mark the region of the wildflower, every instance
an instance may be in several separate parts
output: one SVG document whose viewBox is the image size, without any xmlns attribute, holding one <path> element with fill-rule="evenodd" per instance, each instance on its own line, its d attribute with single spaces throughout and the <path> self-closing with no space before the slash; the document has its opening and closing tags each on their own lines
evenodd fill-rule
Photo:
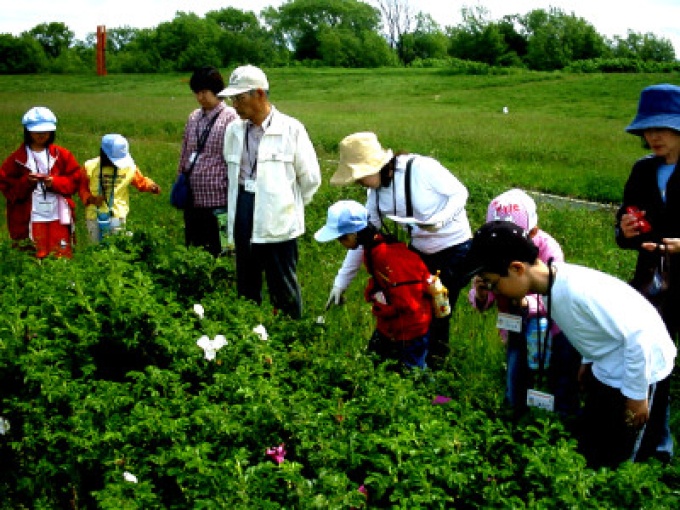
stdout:
<svg viewBox="0 0 680 510">
<path fill-rule="evenodd" d="M 452 400 L 450 397 L 449 397 L 438 395 L 432 400 L 432 404 L 437 405 L 445 404 Z"/>
<path fill-rule="evenodd" d="M 205 335 L 204 335 L 197 340 L 197 345 L 203 349 L 205 353 L 205 359 L 210 360 L 215 360 L 216 352 L 228 343 L 223 335 L 216 335 L 215 339 L 211 340 Z"/>
<path fill-rule="evenodd" d="M 204 309 L 202 305 L 200 304 L 194 304 L 193 307 L 193 311 L 198 315 L 199 319 L 203 319 L 204 317 Z"/>
<path fill-rule="evenodd" d="M 260 324 L 254 328 L 253 332 L 260 336 L 261 340 L 265 341 L 268 340 L 268 334 L 265 328 L 262 324 Z"/>
<path fill-rule="evenodd" d="M 138 483 L 138 480 L 136 476 L 131 473 L 127 471 L 126 470 L 123 474 L 124 480 L 131 483 Z"/>
<path fill-rule="evenodd" d="M 1 416 L 0 417 L 0 435 L 3 435 L 9 432 L 10 428 L 10 424 L 8 420 Z"/>
<path fill-rule="evenodd" d="M 364 484 L 362 484 L 358 489 L 358 491 L 364 495 L 366 497 L 368 497 L 368 492 Z"/>
<path fill-rule="evenodd" d="M 285 459 L 286 451 L 284 448 L 285 444 L 281 443 L 278 447 L 268 448 L 267 447 L 266 454 L 279 464 L 281 464 Z"/>
</svg>

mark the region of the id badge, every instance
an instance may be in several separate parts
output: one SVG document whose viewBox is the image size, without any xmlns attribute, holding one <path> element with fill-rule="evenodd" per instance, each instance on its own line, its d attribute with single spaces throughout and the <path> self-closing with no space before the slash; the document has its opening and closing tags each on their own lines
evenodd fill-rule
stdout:
<svg viewBox="0 0 680 510">
<path fill-rule="evenodd" d="M 509 314 L 509 313 L 498 312 L 496 327 L 499 329 L 504 329 L 513 332 L 520 333 L 522 330 L 522 317 L 518 315 Z"/>
<path fill-rule="evenodd" d="M 533 389 L 529 389 L 527 392 L 527 405 L 531 407 L 535 407 L 539 408 L 544 409 L 551 412 L 554 411 L 555 398 L 554 395 Z"/>
<path fill-rule="evenodd" d="M 51 202 L 42 201 L 38 201 L 37 206 L 37 212 L 42 215 L 46 216 L 51 214 L 53 209 L 53 203 Z"/>
<path fill-rule="evenodd" d="M 192 152 L 189 158 L 189 160 L 190 164 L 194 164 L 198 162 L 199 156 L 200 155 L 196 152 Z"/>
<path fill-rule="evenodd" d="M 256 189 L 256 181 L 251 179 L 248 179 L 244 181 L 244 187 L 245 191 L 252 193 L 255 193 Z"/>
</svg>

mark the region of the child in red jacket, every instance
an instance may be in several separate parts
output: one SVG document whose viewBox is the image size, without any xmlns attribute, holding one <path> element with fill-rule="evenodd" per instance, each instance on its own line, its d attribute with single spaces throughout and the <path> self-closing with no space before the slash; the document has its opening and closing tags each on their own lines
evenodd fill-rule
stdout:
<svg viewBox="0 0 680 510">
<path fill-rule="evenodd" d="M 51 110 L 44 107 L 33 107 L 23 116 L 22 123 L 24 127 L 24 143 L 4 161 L 0 170 L 0 189 L 7 199 L 7 224 L 11 239 L 18 245 L 27 240 L 32 239 L 37 258 L 43 258 L 51 253 L 68 258 L 72 257 L 72 241 L 75 223 L 74 219 L 75 205 L 71 197 L 78 189 L 81 176 L 79 164 L 69 151 L 54 144 L 57 119 Z"/>
<path fill-rule="evenodd" d="M 354 200 L 338 201 L 329 208 L 326 225 L 314 234 L 318 242 L 326 242 L 336 239 L 347 249 L 364 248 L 364 263 L 370 276 L 365 292 L 365 300 L 372 304 L 372 311 L 377 320 L 377 326 L 369 344 L 369 351 L 375 352 L 382 360 L 396 359 L 409 368 L 426 368 L 425 360 L 428 350 L 428 333 L 433 313 L 429 290 L 431 275 L 423 261 L 403 243 L 389 240 L 368 223 L 366 208 Z"/>
</svg>

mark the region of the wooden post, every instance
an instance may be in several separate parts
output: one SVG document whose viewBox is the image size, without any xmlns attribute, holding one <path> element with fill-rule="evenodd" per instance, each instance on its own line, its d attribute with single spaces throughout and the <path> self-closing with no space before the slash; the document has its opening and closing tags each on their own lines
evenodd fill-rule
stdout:
<svg viewBox="0 0 680 510">
<path fill-rule="evenodd" d="M 103 25 L 98 25 L 97 28 L 97 44 L 96 48 L 97 60 L 97 75 L 101 76 L 105 76 L 107 74 L 106 65 L 106 27 Z"/>
</svg>

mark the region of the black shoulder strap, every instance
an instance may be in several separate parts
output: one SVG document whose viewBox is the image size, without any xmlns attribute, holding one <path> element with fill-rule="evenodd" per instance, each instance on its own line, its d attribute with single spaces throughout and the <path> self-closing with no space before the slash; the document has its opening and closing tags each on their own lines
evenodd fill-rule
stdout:
<svg viewBox="0 0 680 510">
<path fill-rule="evenodd" d="M 415 158 L 415 156 L 408 159 L 405 171 L 404 183 L 405 187 L 405 191 L 406 211 L 407 217 L 413 217 L 413 209 L 411 195 L 411 169 L 413 161 Z M 410 239 L 412 232 L 412 226 L 408 224 L 408 229 L 409 237 Z"/>
</svg>

